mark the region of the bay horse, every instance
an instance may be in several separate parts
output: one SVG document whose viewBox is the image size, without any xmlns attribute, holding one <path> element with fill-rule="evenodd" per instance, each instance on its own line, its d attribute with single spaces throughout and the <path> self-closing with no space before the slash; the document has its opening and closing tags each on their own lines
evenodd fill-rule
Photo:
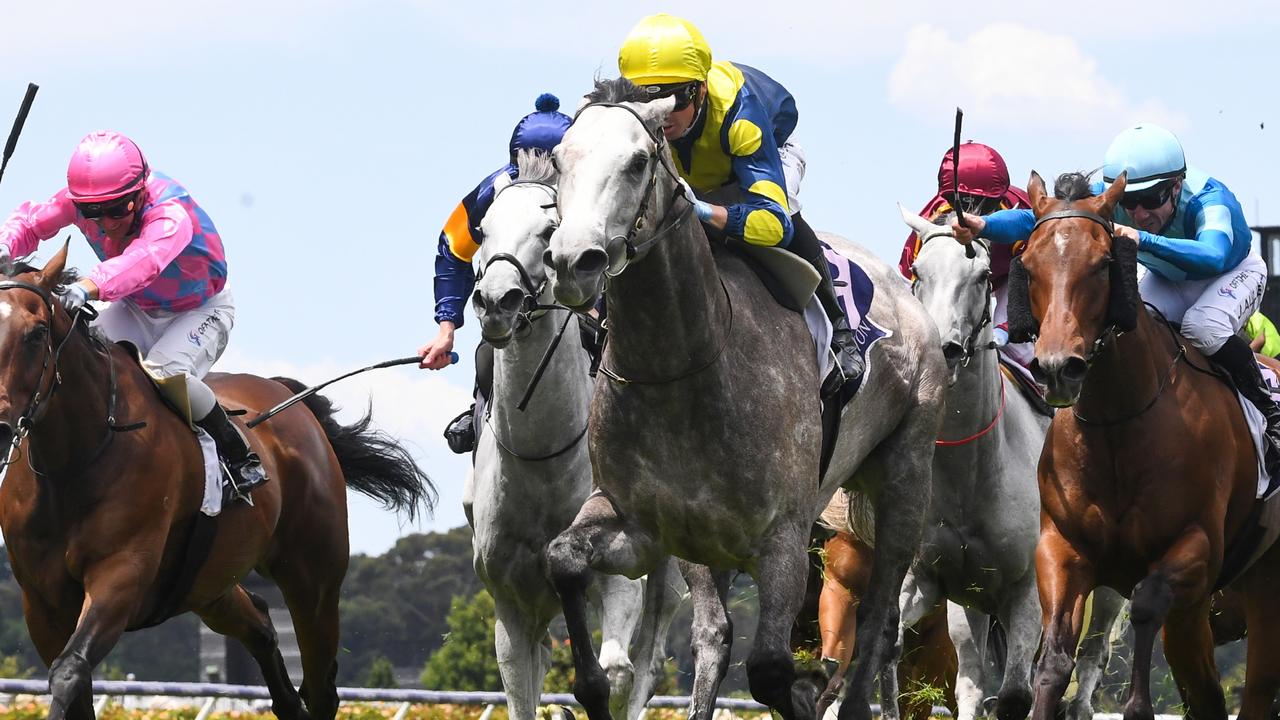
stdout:
<svg viewBox="0 0 1280 720">
<path fill-rule="evenodd" d="M 1039 463 L 1041 530 L 1036 561 L 1046 638 L 1036 670 L 1033 718 L 1051 720 L 1071 675 L 1086 595 L 1096 586 L 1108 586 L 1130 596 L 1135 642 L 1125 720 L 1151 719 L 1150 666 L 1156 630 L 1163 625 L 1165 653 L 1190 716 L 1202 720 L 1228 715 L 1213 653 L 1208 609 L 1229 549 L 1247 528 L 1258 485 L 1258 458 L 1236 394 L 1208 368 L 1207 360 L 1139 302 L 1135 243 L 1113 235 L 1111 216 L 1126 187 L 1123 174 L 1101 196 L 1093 196 L 1080 174 L 1062 175 L 1050 197 L 1040 176 L 1033 172 L 1028 188 L 1037 224 L 1010 277 L 1010 339 L 1035 338 L 1034 374 L 1047 389 L 1047 401 L 1062 409 L 1055 415 Z M 1244 600 L 1249 636 L 1243 719 L 1265 718 L 1280 683 L 1280 626 L 1275 617 L 1275 594 L 1280 574 L 1280 546 L 1274 546 L 1232 584 Z"/>
<path fill-rule="evenodd" d="M 643 102 L 643 92 L 622 80 L 600 80 L 558 147 L 560 225 L 545 256 L 557 301 L 582 311 L 594 305 L 608 279 L 609 340 L 597 379 L 588 437 L 597 488 L 572 524 L 548 549 L 548 570 L 562 599 L 577 669 L 574 692 L 593 720 L 609 718 L 607 682 L 591 650 L 582 595 L 592 571 L 639 577 L 670 554 L 708 570 L 686 578 L 694 595 L 697 668 L 717 673 L 732 637 L 722 603 L 727 574 L 740 569 L 752 574 L 760 591 L 759 625 L 747 669 L 752 696 L 789 720 L 813 717 L 818 688 L 796 678 L 789 633 L 803 599 L 811 525 L 838 486 L 847 486 L 874 495 L 877 520 L 876 557 L 869 591 L 860 609 L 859 649 L 841 718 L 870 718 L 871 683 L 888 661 L 897 620 L 896 592 L 919 543 L 929 494 L 929 468 L 943 402 L 945 370 L 934 325 L 895 273 L 869 252 L 840 237 L 822 235 L 827 243 L 862 267 L 875 294 L 865 322 L 884 328 L 884 336 L 868 350 L 869 374 L 850 403 L 825 476 L 820 471 L 820 381 L 814 343 L 801 315 L 780 306 L 739 256 L 713 249 L 681 192 L 673 158 L 661 130 L 674 98 Z M 689 715 L 703 720 L 714 708 L 695 704 Z"/>
<path fill-rule="evenodd" d="M 91 673 L 125 631 L 153 625 L 181 612 L 194 611 L 212 630 L 239 639 L 258 663 L 271 693 L 273 711 L 281 718 L 333 719 L 339 702 L 335 686 L 339 592 L 349 558 L 345 492 L 350 487 L 412 516 L 421 502 L 434 503 L 434 487 L 401 445 L 369 427 L 369 416 L 348 427 L 337 424 L 329 401 L 318 395 L 246 433 L 272 479 L 252 493 L 252 503 L 228 501 L 214 520 L 199 519 L 206 478 L 198 439 L 187 422 L 165 404 L 150 379 L 126 350 L 85 327 L 83 310 L 73 320 L 53 294 L 65 278 L 66 245 L 39 270 L 20 264 L 0 284 L 0 447 L 7 449 L 7 473 L 0 491 L 0 523 L 15 578 L 22 589 L 25 621 L 36 649 L 49 668 L 50 720 L 92 720 Z M 282 591 L 296 630 L 305 675 L 299 692 L 289 679 L 265 603 L 238 584 L 253 569 L 276 583 Z M 225 408 L 257 414 L 303 389 L 298 381 L 212 373 L 207 380 Z M 215 522 L 202 564 L 189 553 L 199 522 Z"/>
<path fill-rule="evenodd" d="M 478 272 L 472 303 L 484 340 L 494 347 L 493 386 L 476 449 L 467 515 L 473 528 L 474 569 L 495 600 L 495 652 L 511 720 L 534 720 L 550 662 L 548 625 L 561 611 L 559 598 L 544 572 L 542 556 L 552 539 L 569 526 L 592 487 L 591 468 L 585 438 L 592 383 L 589 357 L 579 340 L 577 316 L 552 304 L 541 256 L 556 225 L 556 174 L 549 157 L 520 149 L 517 155 L 518 180 L 501 173 L 494 182 L 495 197 L 481 224 L 484 240 L 474 259 Z M 655 576 L 649 587 L 658 596 L 645 604 L 644 581 L 606 575 L 599 577 L 602 663 L 610 680 L 612 709 L 618 716 L 635 719 L 644 710 L 665 659 L 667 630 L 678 604 L 682 586 L 666 595 L 665 577 Z M 679 583 L 674 563 L 667 563 L 672 577 Z M 521 405 L 532 382 L 536 391 Z"/>
</svg>

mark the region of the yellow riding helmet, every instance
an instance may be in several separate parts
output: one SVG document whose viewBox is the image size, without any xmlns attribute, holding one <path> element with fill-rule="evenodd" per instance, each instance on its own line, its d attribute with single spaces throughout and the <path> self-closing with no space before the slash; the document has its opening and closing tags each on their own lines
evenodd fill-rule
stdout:
<svg viewBox="0 0 1280 720">
<path fill-rule="evenodd" d="M 711 50 L 701 32 L 688 20 L 667 14 L 656 14 L 644 18 L 632 29 L 619 52 L 618 64 L 622 76 L 639 86 L 661 85 L 694 81 L 705 82 L 712 64 Z"/>
</svg>

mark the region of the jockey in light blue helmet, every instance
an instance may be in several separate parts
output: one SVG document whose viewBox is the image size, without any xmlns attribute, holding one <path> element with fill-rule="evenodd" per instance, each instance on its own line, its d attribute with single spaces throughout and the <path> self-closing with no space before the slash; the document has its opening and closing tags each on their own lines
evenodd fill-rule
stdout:
<svg viewBox="0 0 1280 720">
<path fill-rule="evenodd" d="M 1188 165 L 1180 142 L 1170 131 L 1148 122 L 1128 128 L 1116 136 L 1104 154 L 1103 181 L 1093 184 L 1096 195 L 1126 172 L 1125 191 L 1114 212 L 1115 233 L 1138 244 L 1138 259 L 1149 271 L 1140 282 L 1141 297 L 1178 325 L 1187 342 L 1229 373 L 1240 392 L 1261 410 L 1268 423 L 1265 465 L 1270 473 L 1280 472 L 1280 407 L 1272 400 L 1249 345 L 1238 335 L 1252 314 L 1259 309 L 1267 280 L 1267 267 L 1252 242 L 1252 234 L 1240 205 L 1230 190 L 1220 181 Z M 975 234 L 1004 244 L 1028 239 L 1035 221 L 1031 210 L 1009 210 L 983 217 L 969 216 Z M 956 234 L 962 241 L 972 236 L 961 227 Z"/>
</svg>

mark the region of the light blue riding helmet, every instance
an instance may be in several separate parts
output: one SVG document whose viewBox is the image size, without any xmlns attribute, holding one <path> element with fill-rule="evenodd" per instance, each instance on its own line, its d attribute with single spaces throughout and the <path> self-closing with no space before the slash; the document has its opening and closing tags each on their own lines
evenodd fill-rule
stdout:
<svg viewBox="0 0 1280 720">
<path fill-rule="evenodd" d="M 1123 172 L 1127 170 L 1125 192 L 1135 192 L 1152 187 L 1164 180 L 1186 174 L 1186 163 L 1183 149 L 1177 138 L 1169 131 L 1154 124 L 1144 123 L 1124 130 L 1112 141 L 1105 154 L 1103 168 L 1103 180 L 1108 187 Z"/>
</svg>

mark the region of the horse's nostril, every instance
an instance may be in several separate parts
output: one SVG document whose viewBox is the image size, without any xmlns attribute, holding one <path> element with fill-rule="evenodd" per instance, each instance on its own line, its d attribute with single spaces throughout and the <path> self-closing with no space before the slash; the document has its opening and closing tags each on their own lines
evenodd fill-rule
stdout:
<svg viewBox="0 0 1280 720">
<path fill-rule="evenodd" d="M 500 309 L 506 312 L 515 312 L 520 309 L 524 301 L 524 294 L 521 290 L 513 288 L 503 295 L 498 304 Z"/>
<path fill-rule="evenodd" d="M 574 264 L 574 272 L 581 275 L 594 275 L 604 271 L 608 262 L 608 255 L 602 250 L 593 248 L 584 251 Z"/>
<path fill-rule="evenodd" d="M 1027 366 L 1036 382 L 1042 385 L 1047 385 L 1048 381 L 1048 377 L 1039 363 L 1038 359 L 1033 358 Z"/>
<path fill-rule="evenodd" d="M 1063 379 L 1072 382 L 1083 382 L 1087 371 L 1088 367 L 1083 358 L 1077 357 L 1070 357 L 1064 364 L 1060 373 Z"/>
<path fill-rule="evenodd" d="M 953 342 L 948 342 L 943 345 L 942 349 L 944 357 L 949 365 L 957 362 L 963 358 L 964 354 L 963 348 L 959 343 Z"/>
<path fill-rule="evenodd" d="M 13 435 L 13 431 L 11 425 L 6 422 L 0 422 L 0 457 L 2 457 L 12 441 Z"/>
<path fill-rule="evenodd" d="M 543 262 L 546 267 L 550 269 L 554 269 L 554 264 L 552 251 L 548 249 L 544 251 L 542 256 Z"/>
</svg>

